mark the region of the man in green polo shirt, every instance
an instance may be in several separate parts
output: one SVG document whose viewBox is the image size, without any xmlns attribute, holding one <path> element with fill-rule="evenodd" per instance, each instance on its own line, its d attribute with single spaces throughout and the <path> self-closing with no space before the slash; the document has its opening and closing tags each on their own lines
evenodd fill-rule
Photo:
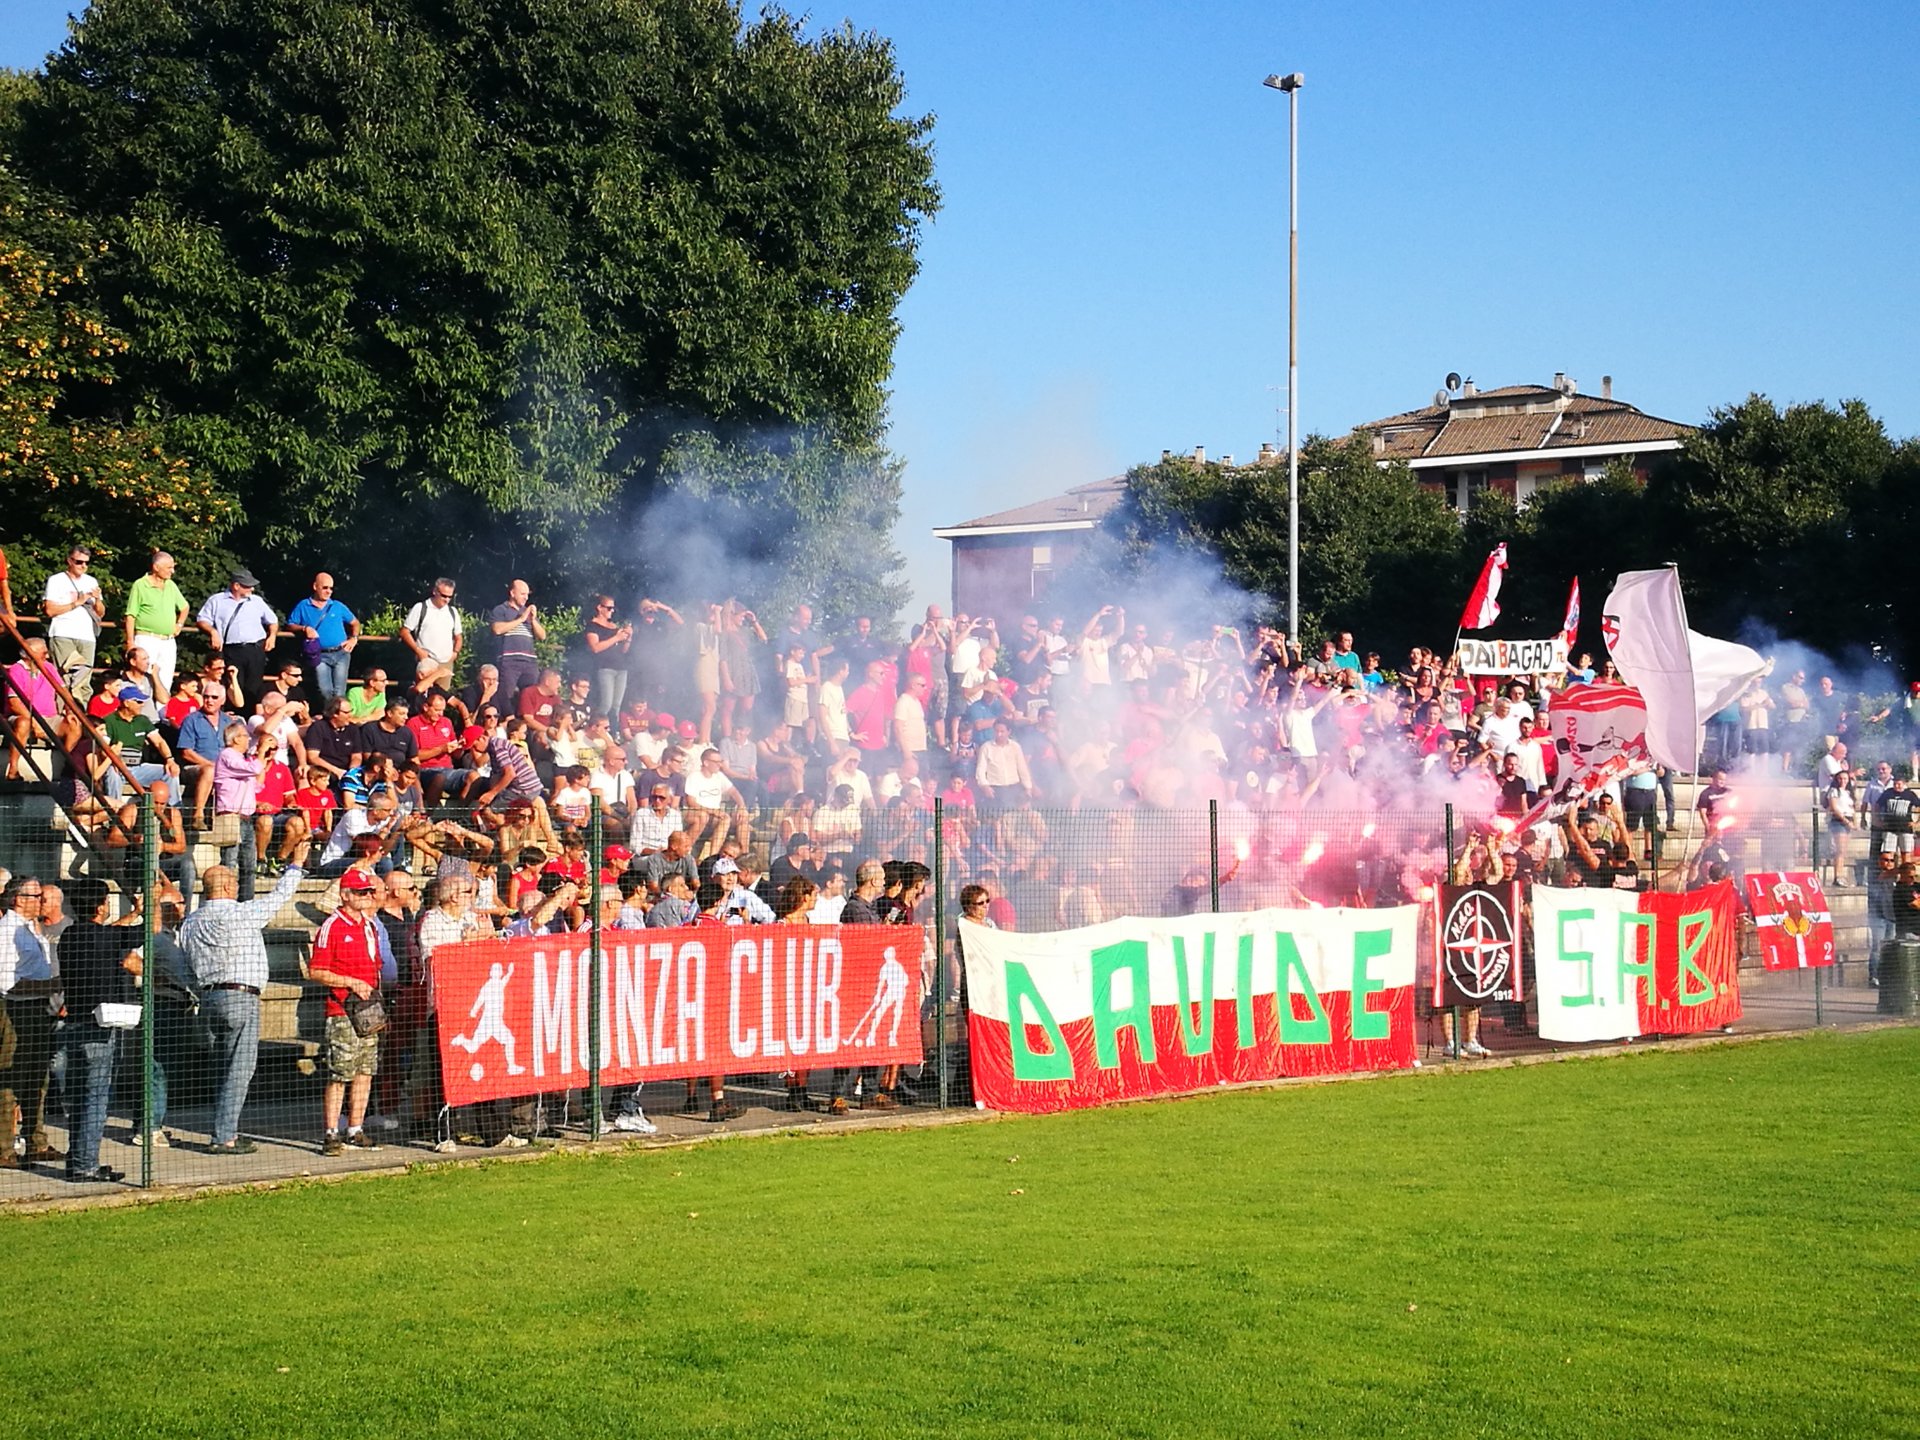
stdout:
<svg viewBox="0 0 1920 1440">
<path fill-rule="evenodd" d="M 152 553 L 149 571 L 129 585 L 124 624 L 128 651 L 137 647 L 145 651 L 157 688 L 156 700 L 164 701 L 172 689 L 177 671 L 177 638 L 189 613 L 189 605 L 174 580 L 175 560 L 171 554 L 157 550 Z"/>
<path fill-rule="evenodd" d="M 358 683 L 347 688 L 344 697 L 349 704 L 352 722 L 361 723 L 377 719 L 384 714 L 388 704 L 388 676 L 383 668 L 375 667 Z"/>
</svg>

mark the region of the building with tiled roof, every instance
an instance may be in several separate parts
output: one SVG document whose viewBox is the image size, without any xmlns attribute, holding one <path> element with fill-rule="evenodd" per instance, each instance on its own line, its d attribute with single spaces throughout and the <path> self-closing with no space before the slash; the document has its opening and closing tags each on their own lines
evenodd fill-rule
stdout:
<svg viewBox="0 0 1920 1440">
<path fill-rule="evenodd" d="M 991 615 L 1005 625 L 1044 598 L 1052 576 L 1082 548 L 1101 519 L 1118 503 L 1125 489 L 1125 477 L 1117 476 L 1071 488 L 1065 493 L 933 531 L 952 545 L 952 602 L 954 614 Z"/>
<path fill-rule="evenodd" d="M 1552 385 L 1517 385 L 1479 391 L 1470 380 L 1438 394 L 1430 406 L 1358 425 L 1354 433 L 1368 435 L 1380 463 L 1404 460 L 1423 484 L 1444 491 L 1453 506 L 1465 514 L 1477 492 L 1495 490 L 1524 505 L 1542 484 L 1567 477 L 1597 478 L 1611 461 L 1623 460 L 1643 477 L 1653 456 L 1677 449 L 1694 427 L 1649 415 L 1613 397 L 1611 377 L 1603 377 L 1600 395 L 1583 394 L 1569 377 L 1557 374 Z"/>
</svg>

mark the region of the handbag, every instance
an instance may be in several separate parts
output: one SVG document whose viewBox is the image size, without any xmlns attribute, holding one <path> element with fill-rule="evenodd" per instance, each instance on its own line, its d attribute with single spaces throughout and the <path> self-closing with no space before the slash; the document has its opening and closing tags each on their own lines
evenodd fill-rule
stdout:
<svg viewBox="0 0 1920 1440">
<path fill-rule="evenodd" d="M 349 995 L 343 1002 L 343 1007 L 356 1035 L 366 1038 L 377 1034 L 389 1025 L 389 1012 L 379 992 L 375 991 L 363 1000 Z"/>
</svg>

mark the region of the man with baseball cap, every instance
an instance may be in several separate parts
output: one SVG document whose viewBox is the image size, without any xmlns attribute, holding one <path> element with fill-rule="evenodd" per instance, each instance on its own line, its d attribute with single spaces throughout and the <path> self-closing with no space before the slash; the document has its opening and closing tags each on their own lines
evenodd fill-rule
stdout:
<svg viewBox="0 0 1920 1440">
<path fill-rule="evenodd" d="M 276 613 L 257 595 L 258 579 L 243 567 L 233 570 L 228 588 L 209 597 L 198 612 L 195 625 L 206 635 L 214 652 L 224 657 L 230 669 L 236 673 L 247 704 L 257 701 L 268 655 L 279 638 L 279 622 Z"/>
<path fill-rule="evenodd" d="M 710 877 L 722 886 L 722 898 L 719 914 L 729 920 L 736 920 L 754 924 L 772 924 L 775 917 L 769 905 L 750 889 L 741 883 L 740 867 L 736 860 L 726 855 L 721 855 L 710 862 Z"/>
<path fill-rule="evenodd" d="M 145 710 L 150 695 L 138 685 L 125 684 L 117 690 L 117 707 L 102 720 L 100 727 L 137 784 L 154 788 L 157 803 L 177 802 L 179 766 L 169 745 Z M 124 794 L 125 784 L 120 771 L 106 764 L 103 758 L 105 793 L 117 800 Z"/>
<path fill-rule="evenodd" d="M 315 938 L 308 973 L 313 982 L 327 986 L 325 1033 L 327 1081 L 324 1094 L 322 1154 L 339 1155 L 346 1147 L 374 1150 L 379 1146 L 362 1129 L 372 1085 L 378 1066 L 379 1036 L 358 1034 L 346 1008 L 349 997 L 363 1002 L 375 993 L 381 974 L 379 941 L 373 916 L 382 896 L 379 881 L 361 869 L 349 869 L 339 878 L 340 906 L 322 925 Z M 347 1134 L 343 1140 L 338 1129 L 342 1098 L 348 1102 Z"/>
</svg>

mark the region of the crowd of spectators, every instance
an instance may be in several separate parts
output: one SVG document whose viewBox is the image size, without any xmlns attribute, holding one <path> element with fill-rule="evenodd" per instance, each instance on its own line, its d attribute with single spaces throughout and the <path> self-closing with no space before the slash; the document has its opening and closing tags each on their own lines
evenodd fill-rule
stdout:
<svg viewBox="0 0 1920 1440">
<path fill-rule="evenodd" d="M 658 599 L 592 596 L 563 655 L 527 582 L 515 578 L 471 621 L 445 578 L 405 611 L 397 636 L 370 636 L 324 572 L 282 617 L 243 568 L 195 610 L 160 553 L 125 597 L 118 665 L 100 664 L 109 607 L 79 547 L 43 594 L 45 629 L 7 670 L 7 778 L 51 735 L 62 760 L 54 788 L 67 816 L 109 854 L 137 853 L 140 790 L 151 793 L 183 989 L 199 988 L 227 1040 L 213 1145 L 232 1149 L 252 1066 L 266 961 L 256 933 L 304 874 L 330 881 L 315 972 L 330 986 L 327 1148 L 373 1144 L 369 1130 L 423 1123 L 433 1087 L 374 1078 L 388 1050 L 432 1065 L 432 1008 L 423 985 L 435 946 L 478 935 L 719 923 L 927 923 L 936 800 L 950 893 L 981 923 L 1040 930 L 1206 908 L 1228 886 L 1228 906 L 1395 902 L 1427 895 L 1435 882 L 1504 878 L 1638 888 L 1676 818 L 1672 778 L 1656 766 L 1573 803 L 1549 803 L 1569 777 L 1548 721 L 1565 688 L 1615 682 L 1612 664 L 1580 654 L 1562 675 L 1479 676 L 1422 647 L 1391 668 L 1340 632 L 1304 653 L 1272 628 L 1150 625 L 1109 604 L 1079 624 L 1036 611 L 1011 626 L 931 606 L 901 641 L 864 616 L 829 634 L 803 604 L 772 625 L 732 598 L 680 610 Z M 1895 892 L 1913 892 L 1913 791 L 1893 764 L 1913 766 L 1920 683 L 1894 712 L 1858 713 L 1832 683 L 1798 673 L 1759 680 L 1707 726 L 1706 761 L 1718 769 L 1697 802 L 1705 827 L 1686 879 L 1733 874 L 1726 835 L 1734 775 L 1811 764 L 1833 830 L 1870 825 L 1890 924 Z M 382 1046 L 354 1042 L 342 1026 L 355 997 L 380 985 L 408 997 Z M 28 945 L 7 999 L 30 1058 L 41 1054 L 39 977 Z M 897 1076 L 833 1075 L 822 1104 L 890 1105 L 911 1098 Z M 1849 742 L 1892 721 L 1900 753 L 1869 774 L 1850 760 Z M 139 958 L 86 931 L 102 987 L 129 984 Z M 521 1144 L 529 1122 L 518 1109 L 480 1118 L 493 1143 Z M 717 1075 L 686 1105 L 719 1121 L 736 1114 Z M 88 1076 L 110 1062 L 110 1037 L 87 1033 L 75 1065 Z M 597 809 L 602 837 L 596 917 L 589 828 Z M 1461 824 L 1452 868 L 1436 818 L 1445 811 Z M 97 1136 L 78 1146 L 81 1175 L 98 1173 Z M 29 1150 L 44 1145 L 36 1112 L 22 1108 Z M 11 916 L 25 915 L 41 884 L 26 878 Z M 810 1104 L 806 1074 L 790 1077 L 790 1104 Z M 647 1126 L 629 1095 L 613 1123 Z M 197 876 L 196 857 L 210 843 L 222 863 Z M 1449 1040 L 1473 1054 L 1478 1028 Z M 105 898 L 87 923 L 113 924 Z"/>
</svg>

